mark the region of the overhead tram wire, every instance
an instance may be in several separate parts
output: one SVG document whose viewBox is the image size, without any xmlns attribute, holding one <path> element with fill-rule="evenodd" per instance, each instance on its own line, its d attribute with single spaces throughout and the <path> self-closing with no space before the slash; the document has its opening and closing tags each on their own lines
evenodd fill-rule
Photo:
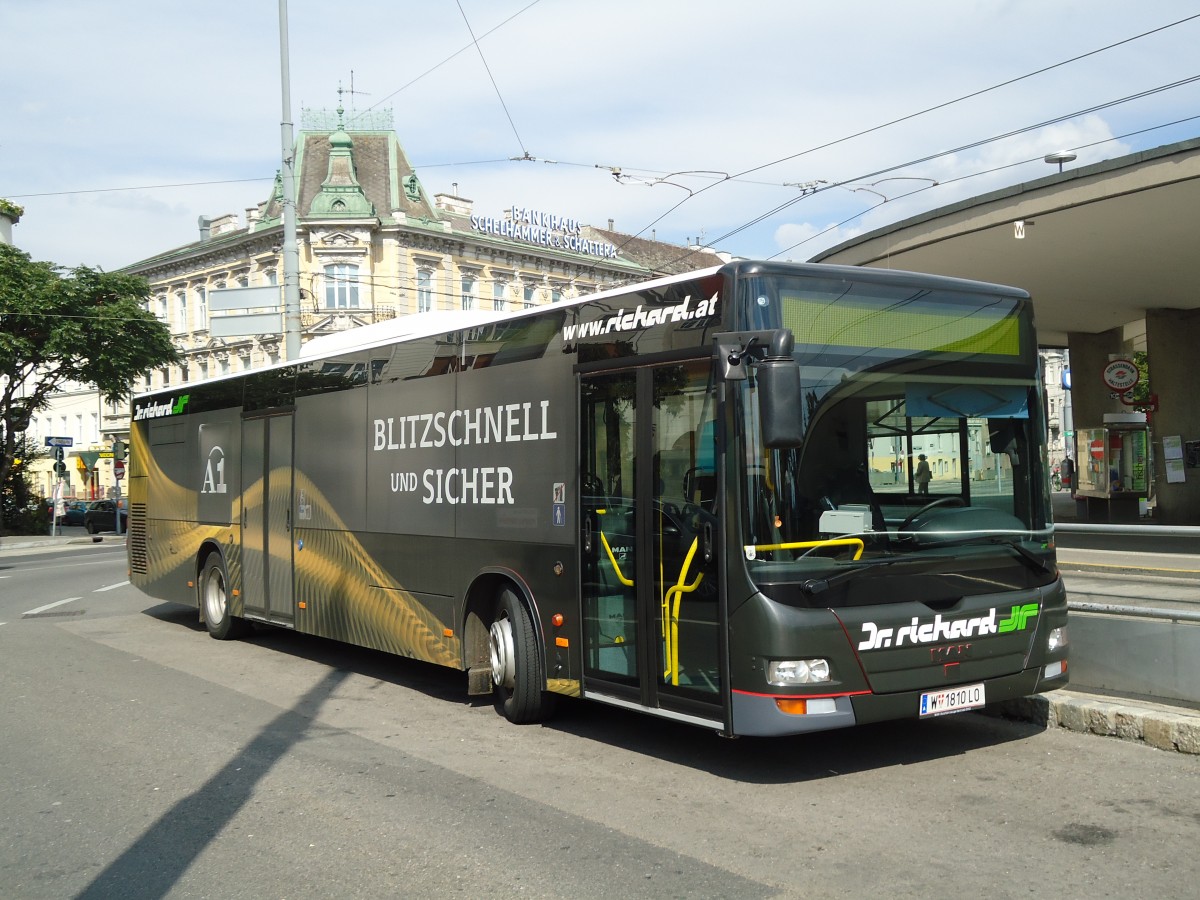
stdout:
<svg viewBox="0 0 1200 900">
<path fill-rule="evenodd" d="M 263 176 L 254 178 L 235 179 L 136 186 L 107 188 L 79 189 L 75 190 L 17 194 L 4 194 L 11 199 L 76 195 L 94 193 L 116 192 L 140 190 L 152 190 L 199 186 L 207 186 L 272 181 L 274 176 Z"/>
<path fill-rule="evenodd" d="M 1199 18 L 1198 13 L 1008 80 L 875 126 L 718 180 L 694 192 L 693 197 L 725 181 L 741 180 L 742 176 L 845 142 L 944 108 L 1123 45 Z M 0 192 L 13 199 L 138 190 L 150 190 L 270 181 L 273 175 L 253 178 L 160 184 L 113 188 L 99 188 L 17 194 Z M 353 122 L 356 117 L 372 110 L 403 91 L 474 46 L 474 42 L 464 46 L 370 106 L 347 117 L 347 122 Z M 479 36 L 481 41 L 542 1 L 534 0 Z M 419 167 L 426 168 L 484 164 L 511 161 L 509 156 L 501 159 L 442 163 Z M 631 237 L 638 237 L 684 203 L 689 197 L 669 209 Z M 621 167 L 629 170 L 658 174 L 672 174 L 651 169 L 632 167 Z M 594 164 L 559 161 L 563 165 L 594 168 Z M 773 185 L 767 182 L 750 182 Z"/>
<path fill-rule="evenodd" d="M 894 202 L 929 190 L 1040 161 L 1045 158 L 1041 155 L 1031 158 L 971 173 L 924 186 L 874 204 L 787 247 L 765 258 L 772 260 L 835 229 L 839 228 L 890 202 Z M 1067 148 L 1071 152 L 1087 149 L 1109 143 L 1200 119 L 1200 115 L 1196 115 L 1100 140 Z"/>
<path fill-rule="evenodd" d="M 900 170 L 996 142 L 1054 124 L 1150 96 L 1200 81 L 1200 75 L 1194 76 L 1081 110 L 1070 113 L 1027 126 L 902 163 L 826 184 L 784 202 L 730 231 L 713 239 L 712 244 L 722 241 L 758 224 L 801 201 L 816 194 Z M 678 262 L 690 255 L 690 251 L 670 262 Z"/>
<path fill-rule="evenodd" d="M 477 38 L 462 6 L 461 0 L 455 0 L 464 22 L 472 38 L 472 42 L 476 49 L 487 73 L 521 150 L 524 158 L 530 158 L 530 154 L 526 148 L 518 132 L 507 105 L 504 99 Z"/>
<path fill-rule="evenodd" d="M 873 205 L 765 258 L 771 260 L 827 233 L 849 223 L 889 202 L 893 202 L 933 189 L 1035 162 L 1043 159 L 1039 156 L 983 170 L 921 187 Z M 359 276 L 356 282 L 394 293 L 399 297 L 401 289 L 416 290 L 415 281 L 408 275 L 377 275 Z M 1081 150 L 1148 133 L 1155 130 L 1171 127 L 1200 119 L 1200 115 L 1196 115 L 1068 148 L 1073 151 Z M 21 316 L 67 318 L 84 320 L 106 318 L 110 321 L 146 321 L 143 319 L 114 318 L 95 315 L 70 315 L 51 313 L 21 312 Z M 461 297 L 461 292 L 439 289 L 431 289 L 431 296 L 453 300 Z M 481 294 L 475 298 L 481 305 L 480 310 L 489 299 Z M 314 302 L 315 311 L 333 311 Z M 374 312 L 373 306 L 359 308 L 363 313 Z M 316 293 L 313 288 L 305 290 L 315 301 Z M 482 279 L 485 284 L 496 279 Z M 0 315 L 6 315 L 5 310 L 0 310 Z M 503 302 L 521 302 L 514 299 Z"/>
<path fill-rule="evenodd" d="M 365 114 L 413 85 L 418 81 L 450 62 L 455 58 L 478 44 L 478 40 L 482 40 L 501 28 L 539 3 L 542 0 L 532 0 L 532 1 L 475 39 L 474 34 L 472 43 L 466 45 L 395 90 L 388 94 L 372 105 L 365 108 L 359 115 Z M 354 121 L 354 117 L 349 117 L 348 122 Z"/>
<path fill-rule="evenodd" d="M 1172 28 L 1199 18 L 1198 13 L 1044 67 L 990 86 L 842 137 L 740 172 L 702 188 L 675 204 L 632 236 L 630 241 L 656 225 L 691 199 L 719 184 L 740 178 L 746 175 L 852 140 L 983 95 L 1002 88 Z"/>
</svg>

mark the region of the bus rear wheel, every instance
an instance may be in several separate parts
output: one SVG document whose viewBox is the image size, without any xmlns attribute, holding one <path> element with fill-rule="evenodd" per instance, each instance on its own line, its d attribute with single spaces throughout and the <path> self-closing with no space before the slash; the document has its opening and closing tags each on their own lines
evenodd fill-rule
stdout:
<svg viewBox="0 0 1200 900">
<path fill-rule="evenodd" d="M 496 709 L 513 724 L 525 724 L 540 721 L 548 716 L 552 707 L 552 696 L 543 691 L 544 679 L 538 645 L 531 617 L 515 592 L 510 588 L 504 588 L 498 595 L 495 614 L 489 630 L 489 647 Z"/>
<path fill-rule="evenodd" d="M 199 602 L 202 617 L 210 637 L 220 640 L 226 640 L 238 637 L 246 632 L 247 624 L 232 615 L 229 605 L 228 581 L 223 561 L 219 553 L 211 553 L 206 559 L 198 582 Z"/>
</svg>

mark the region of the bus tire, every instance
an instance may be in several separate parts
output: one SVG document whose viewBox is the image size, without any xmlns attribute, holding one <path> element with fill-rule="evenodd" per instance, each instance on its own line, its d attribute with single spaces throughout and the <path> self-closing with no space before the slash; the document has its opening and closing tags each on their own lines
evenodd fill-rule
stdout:
<svg viewBox="0 0 1200 900">
<path fill-rule="evenodd" d="M 544 679 L 538 645 L 531 617 L 514 590 L 507 586 L 498 593 L 494 617 L 489 630 L 489 645 L 496 710 L 514 724 L 526 724 L 540 721 L 549 714 L 551 704 L 543 689 Z"/>
<path fill-rule="evenodd" d="M 198 597 L 202 619 L 210 636 L 219 640 L 235 639 L 245 633 L 247 627 L 245 622 L 234 617 L 230 611 L 228 579 L 222 557 L 219 553 L 213 552 L 205 560 L 198 583 Z"/>
</svg>

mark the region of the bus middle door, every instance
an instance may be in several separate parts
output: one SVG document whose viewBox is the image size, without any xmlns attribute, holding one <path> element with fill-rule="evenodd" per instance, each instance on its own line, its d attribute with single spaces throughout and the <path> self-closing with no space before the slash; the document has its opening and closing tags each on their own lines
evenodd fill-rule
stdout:
<svg viewBox="0 0 1200 900">
<path fill-rule="evenodd" d="M 722 624 L 719 616 L 720 560 L 716 545 L 722 508 L 719 500 L 714 429 L 716 406 L 710 386 L 710 360 L 587 376 L 581 380 L 580 488 L 585 695 L 668 711 L 674 716 L 713 725 L 723 722 L 724 680 L 719 649 Z"/>
<path fill-rule="evenodd" d="M 289 413 L 245 419 L 242 426 L 242 594 L 246 616 L 286 625 L 294 622 L 292 537 L 293 415 Z"/>
</svg>

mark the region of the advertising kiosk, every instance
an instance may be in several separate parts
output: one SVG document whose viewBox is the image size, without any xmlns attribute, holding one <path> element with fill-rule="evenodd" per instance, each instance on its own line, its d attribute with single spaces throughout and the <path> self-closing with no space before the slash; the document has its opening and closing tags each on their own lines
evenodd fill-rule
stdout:
<svg viewBox="0 0 1200 900">
<path fill-rule="evenodd" d="M 1149 430 L 1144 413 L 1105 414 L 1103 426 L 1076 429 L 1076 498 L 1085 502 L 1088 519 L 1095 521 L 1132 521 L 1138 519 L 1141 512 L 1140 501 L 1146 501 L 1150 488 L 1150 443 Z"/>
</svg>

